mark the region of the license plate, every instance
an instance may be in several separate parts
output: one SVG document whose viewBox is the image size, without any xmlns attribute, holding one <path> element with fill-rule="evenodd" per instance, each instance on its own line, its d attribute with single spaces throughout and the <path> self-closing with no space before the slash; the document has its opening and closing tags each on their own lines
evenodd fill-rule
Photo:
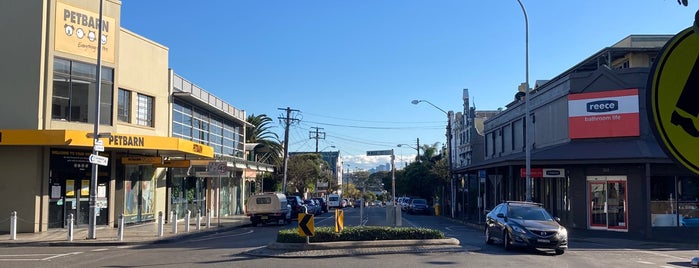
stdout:
<svg viewBox="0 0 699 268">
<path fill-rule="evenodd" d="M 261 219 L 268 219 L 268 216 L 261 216 Z"/>
<path fill-rule="evenodd" d="M 537 242 L 542 243 L 550 243 L 550 240 L 544 239 L 537 239 Z"/>
</svg>

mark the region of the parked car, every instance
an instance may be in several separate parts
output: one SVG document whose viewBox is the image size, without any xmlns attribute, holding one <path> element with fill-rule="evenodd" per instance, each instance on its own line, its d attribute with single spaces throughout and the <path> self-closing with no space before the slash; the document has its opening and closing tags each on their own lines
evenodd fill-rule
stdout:
<svg viewBox="0 0 699 268">
<path fill-rule="evenodd" d="M 568 237 L 566 228 L 559 224 L 560 219 L 557 217 L 552 217 L 541 204 L 532 202 L 508 201 L 498 205 L 486 215 L 485 239 L 487 244 L 491 244 L 495 241 L 500 241 L 506 250 L 510 250 L 512 247 L 517 246 L 535 248 L 554 249 L 557 255 L 563 254 L 568 248 Z"/>
<path fill-rule="evenodd" d="M 305 201 L 304 199 L 304 204 L 307 208 L 307 214 L 318 215 L 320 214 L 321 209 L 317 202 L 316 201 L 312 199 L 306 199 Z"/>
<path fill-rule="evenodd" d="M 418 198 L 414 198 L 416 199 L 411 199 L 407 209 L 407 213 L 410 214 L 431 214 L 430 208 L 428 204 L 426 199 Z"/>
<path fill-rule="evenodd" d="M 291 207 L 291 219 L 293 220 L 297 220 L 299 212 L 304 212 L 304 205 L 303 201 L 299 196 L 291 195 L 287 197 L 287 201 L 288 203 Z"/>
<path fill-rule="evenodd" d="M 320 197 L 311 198 L 314 200 L 320 205 L 321 209 L 321 214 L 328 212 L 328 204 L 324 198 Z"/>
<path fill-rule="evenodd" d="M 250 217 L 251 225 L 256 226 L 261 223 L 265 224 L 270 223 L 288 224 L 291 220 L 291 207 L 288 203 L 287 198 L 284 194 L 278 193 L 264 193 L 262 194 L 254 195 L 249 197 L 246 203 L 245 210 L 246 215 Z"/>
</svg>

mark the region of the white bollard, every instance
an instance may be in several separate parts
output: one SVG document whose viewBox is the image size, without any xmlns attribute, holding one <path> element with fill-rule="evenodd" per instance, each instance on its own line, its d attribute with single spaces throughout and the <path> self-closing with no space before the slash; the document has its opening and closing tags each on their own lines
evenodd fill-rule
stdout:
<svg viewBox="0 0 699 268">
<path fill-rule="evenodd" d="M 206 218 L 206 228 L 210 228 L 211 226 L 211 210 L 209 209 L 207 209 Z"/>
<path fill-rule="evenodd" d="M 178 218 L 177 211 L 173 211 L 172 214 L 172 219 L 171 217 L 172 225 L 172 232 L 173 234 L 177 234 L 178 230 L 177 227 L 177 222 Z"/>
<path fill-rule="evenodd" d="M 191 211 L 189 210 L 188 209 L 186 213 L 185 224 L 185 232 L 189 232 L 190 230 L 190 225 Z"/>
<path fill-rule="evenodd" d="M 67 240 L 69 241 L 73 241 L 74 223 L 74 216 L 71 212 L 68 217 L 68 229 Z"/>
<path fill-rule="evenodd" d="M 196 222 L 196 230 L 200 230 L 201 228 L 201 211 L 202 210 L 198 209 L 196 217 L 197 217 Z"/>
<path fill-rule="evenodd" d="M 123 213 L 119 216 L 118 221 L 118 228 L 117 237 L 118 241 L 123 241 L 124 227 L 124 215 Z"/>
<path fill-rule="evenodd" d="M 163 236 L 164 226 L 163 212 L 161 211 L 159 211 L 158 218 L 158 237 L 162 237 Z"/>
<path fill-rule="evenodd" d="M 10 230 L 10 240 L 16 240 L 17 230 L 17 213 L 16 211 L 12 211 L 11 213 Z"/>
</svg>

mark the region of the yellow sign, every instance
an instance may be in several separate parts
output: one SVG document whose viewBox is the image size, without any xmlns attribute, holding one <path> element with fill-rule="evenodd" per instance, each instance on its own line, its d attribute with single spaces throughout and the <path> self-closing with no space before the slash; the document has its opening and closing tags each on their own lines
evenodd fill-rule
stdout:
<svg viewBox="0 0 699 268">
<path fill-rule="evenodd" d="M 315 232 L 314 227 L 314 215 L 312 214 L 300 213 L 298 215 L 298 223 L 299 227 L 298 231 L 299 235 L 304 237 L 309 236 L 314 236 Z"/>
<path fill-rule="evenodd" d="M 162 157 L 122 157 L 121 159 L 121 163 L 125 165 L 130 164 L 151 164 L 155 165 L 162 164 L 163 162 Z"/>
<path fill-rule="evenodd" d="M 154 167 L 161 167 L 180 168 L 189 168 L 191 165 L 191 160 L 164 160 L 162 164 L 153 164 Z"/>
<path fill-rule="evenodd" d="M 344 228 L 344 211 L 340 209 L 336 209 L 335 212 L 335 232 L 337 233 L 341 232 Z"/>
<path fill-rule="evenodd" d="M 116 20 L 111 17 L 104 16 L 100 22 L 98 13 L 89 11 L 58 2 L 56 6 L 55 16 L 54 41 L 55 50 L 95 59 L 97 59 L 97 54 L 98 42 L 102 41 L 102 49 L 101 60 L 113 63 L 115 62 L 116 39 L 118 35 Z M 98 37 L 100 26 L 102 36 Z"/>
<path fill-rule="evenodd" d="M 674 36 L 666 45 L 660 57 L 655 63 L 649 81 L 649 89 L 647 95 L 649 106 L 648 112 L 656 139 L 666 152 L 679 163 L 693 172 L 699 175 L 699 128 L 699 106 L 697 102 L 699 98 L 699 34 L 690 27 Z"/>
</svg>

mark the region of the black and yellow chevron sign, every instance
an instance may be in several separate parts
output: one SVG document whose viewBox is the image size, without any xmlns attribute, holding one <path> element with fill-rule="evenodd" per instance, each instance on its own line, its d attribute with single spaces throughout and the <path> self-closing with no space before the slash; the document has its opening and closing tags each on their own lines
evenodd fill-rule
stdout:
<svg viewBox="0 0 699 268">
<path fill-rule="evenodd" d="M 335 212 L 335 232 L 339 233 L 340 232 L 344 229 L 344 211 L 339 209 L 336 209 Z"/>
<path fill-rule="evenodd" d="M 314 224 L 314 215 L 310 214 L 303 213 L 299 213 L 298 216 L 299 229 L 298 230 L 299 235 L 303 236 L 304 237 L 308 236 L 311 237 L 315 235 Z"/>
</svg>

